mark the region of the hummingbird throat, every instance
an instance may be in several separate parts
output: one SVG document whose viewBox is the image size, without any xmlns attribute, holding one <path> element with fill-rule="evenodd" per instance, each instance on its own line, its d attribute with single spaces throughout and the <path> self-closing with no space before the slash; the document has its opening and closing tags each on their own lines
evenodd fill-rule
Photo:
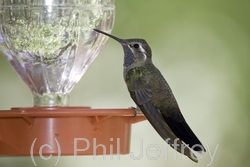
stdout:
<svg viewBox="0 0 250 167">
<path fill-rule="evenodd" d="M 125 67 L 129 67 L 131 65 L 135 62 L 135 58 L 134 54 L 128 46 L 123 46 L 124 54 L 124 62 L 123 66 Z"/>
</svg>

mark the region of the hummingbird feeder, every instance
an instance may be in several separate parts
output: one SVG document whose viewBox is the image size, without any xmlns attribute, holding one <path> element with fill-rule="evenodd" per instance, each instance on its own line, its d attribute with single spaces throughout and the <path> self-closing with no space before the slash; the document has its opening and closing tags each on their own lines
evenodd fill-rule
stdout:
<svg viewBox="0 0 250 167">
<path fill-rule="evenodd" d="M 131 124 L 145 120 L 144 115 L 137 115 L 135 118 L 133 109 L 93 109 L 89 107 L 77 107 L 69 106 L 69 95 L 74 86 L 80 79 L 105 45 L 108 38 L 93 31 L 94 28 L 107 32 L 111 32 L 114 22 L 114 0 L 104 0 L 100 1 L 92 0 L 26 0 L 28 1 L 18 0 L 13 1 L 7 0 L 0 0 L 0 48 L 1 52 L 6 58 L 30 89 L 33 95 L 34 107 L 15 108 L 0 111 L 0 156 L 9 156 L 38 155 L 42 152 L 43 155 L 57 154 L 66 155 L 74 155 L 76 152 L 78 155 L 109 154 L 125 154 L 129 153 L 130 144 Z"/>
</svg>

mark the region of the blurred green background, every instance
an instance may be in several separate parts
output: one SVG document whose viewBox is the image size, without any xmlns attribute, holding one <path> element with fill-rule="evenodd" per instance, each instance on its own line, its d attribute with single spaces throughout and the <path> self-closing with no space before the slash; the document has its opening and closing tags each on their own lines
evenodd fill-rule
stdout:
<svg viewBox="0 0 250 167">
<path fill-rule="evenodd" d="M 138 37 L 146 39 L 152 49 L 154 63 L 161 71 L 169 83 L 178 101 L 183 114 L 190 126 L 203 143 L 215 156 L 211 166 L 216 167 L 226 166 L 231 167 L 237 166 L 250 167 L 248 139 L 250 139 L 249 102 L 249 89 L 250 81 L 249 77 L 250 35 L 250 0 L 223 0 L 219 1 L 215 0 L 165 0 L 151 1 L 139 0 L 135 1 L 129 0 L 120 0 L 116 3 L 116 20 L 112 34 L 122 38 L 131 38 Z M 128 94 L 122 75 L 123 53 L 121 45 L 110 39 L 105 48 L 73 90 L 71 96 L 71 105 L 83 106 L 87 105 L 96 108 L 126 108 L 134 105 Z M 94 160 L 92 156 L 79 156 L 76 161 L 73 157 L 62 157 L 57 166 L 62 167 L 73 166 L 77 167 L 100 166 L 118 166 L 125 167 L 142 166 L 146 167 L 155 166 L 176 166 L 180 167 L 205 166 L 211 163 L 208 151 L 197 165 L 187 158 L 181 160 L 181 156 L 177 153 L 177 160 L 174 160 L 174 151 L 168 147 L 168 159 L 165 158 L 164 142 L 153 129 L 148 122 L 145 121 L 134 125 L 132 129 L 131 152 L 137 157 L 140 152 L 139 140 L 143 137 L 143 157 L 139 160 L 133 160 L 130 154 L 121 156 L 119 161 L 115 155 L 112 161 L 108 155 L 104 161 L 102 155 Z M 17 106 L 32 106 L 32 99 L 31 92 L 1 54 L 0 59 L 0 109 L 2 110 Z M 0 167 L 34 166 L 30 157 L 0 157 Z M 145 150 L 151 144 L 158 144 L 161 149 L 161 156 L 155 160 L 148 159 Z M 46 161 L 36 157 L 37 166 L 54 166 L 56 157 Z"/>
</svg>

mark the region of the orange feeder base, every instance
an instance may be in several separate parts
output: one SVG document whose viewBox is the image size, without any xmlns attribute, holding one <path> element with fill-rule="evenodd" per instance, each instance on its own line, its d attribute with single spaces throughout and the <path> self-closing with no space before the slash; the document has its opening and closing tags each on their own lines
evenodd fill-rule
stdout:
<svg viewBox="0 0 250 167">
<path fill-rule="evenodd" d="M 139 114 L 134 118 L 134 109 L 92 109 L 88 107 L 32 107 L 28 108 L 13 108 L 10 110 L 6 110 L 0 111 L 0 156 L 23 156 L 30 155 L 34 156 L 43 155 L 92 155 L 115 154 L 128 154 L 130 147 L 131 124 L 142 121 L 146 119 L 143 115 Z"/>
</svg>

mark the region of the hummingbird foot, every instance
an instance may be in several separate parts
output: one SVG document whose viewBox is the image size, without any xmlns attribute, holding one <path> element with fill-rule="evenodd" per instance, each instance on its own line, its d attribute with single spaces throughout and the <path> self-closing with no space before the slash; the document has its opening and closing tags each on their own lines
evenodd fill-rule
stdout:
<svg viewBox="0 0 250 167">
<path fill-rule="evenodd" d="M 138 106 L 136 107 L 135 107 L 131 106 L 130 108 L 134 110 L 134 116 L 132 117 L 136 117 L 138 113 L 139 114 L 143 112 L 141 110 Z"/>
</svg>

